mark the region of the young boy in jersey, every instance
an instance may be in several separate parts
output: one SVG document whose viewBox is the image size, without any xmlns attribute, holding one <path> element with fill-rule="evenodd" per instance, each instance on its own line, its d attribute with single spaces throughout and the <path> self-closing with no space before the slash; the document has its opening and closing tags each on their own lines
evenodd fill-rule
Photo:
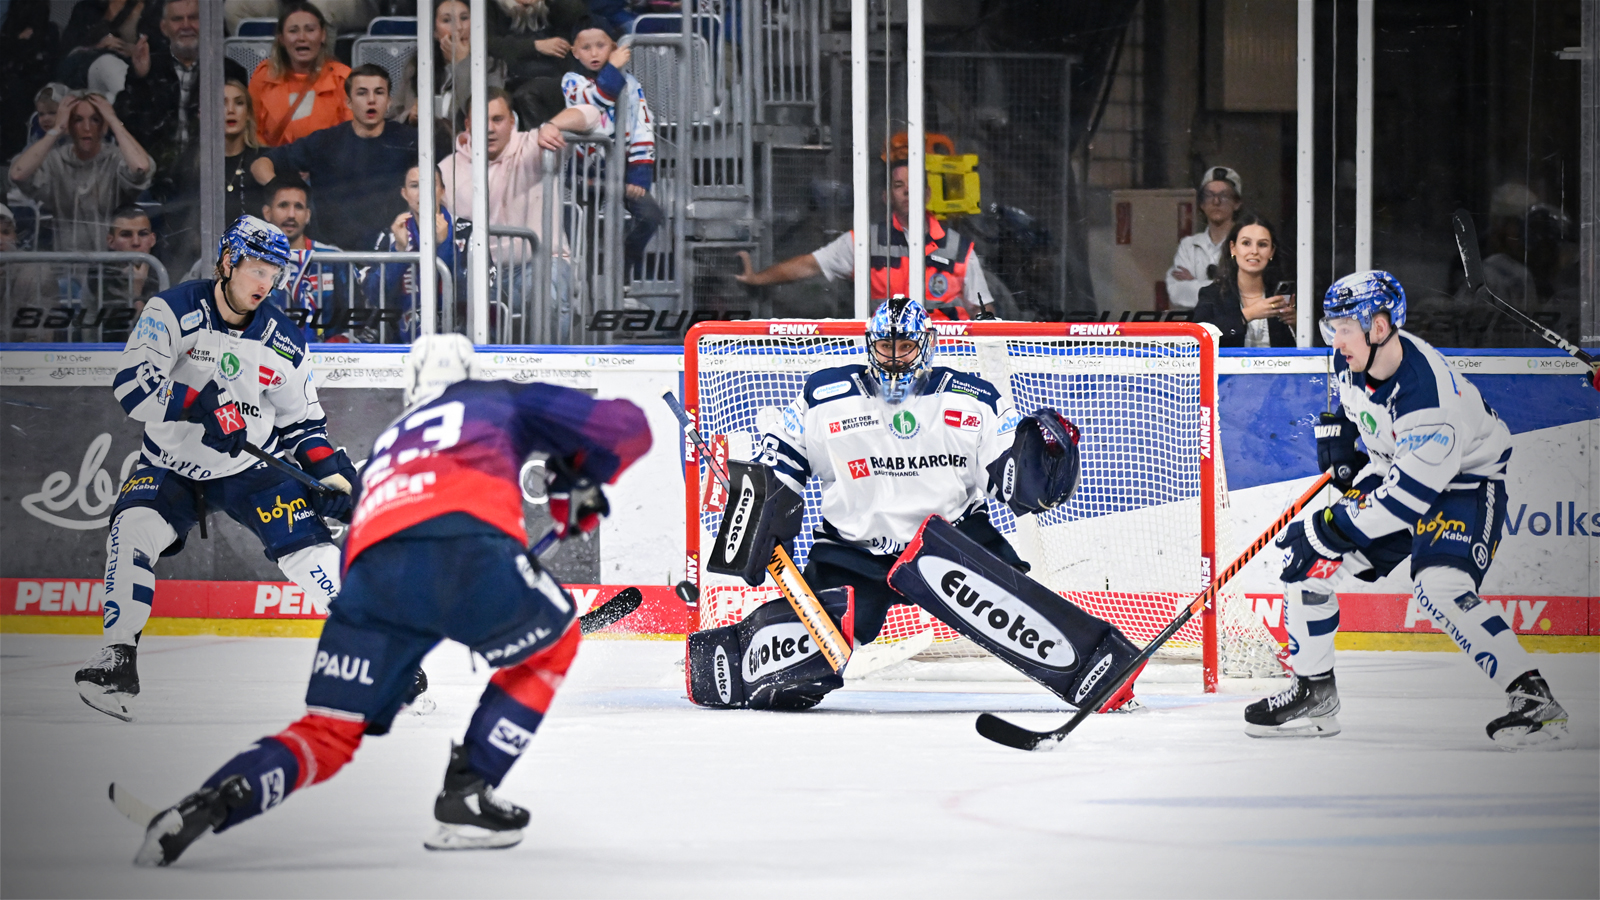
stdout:
<svg viewBox="0 0 1600 900">
<path fill-rule="evenodd" d="M 305 342 L 293 322 L 265 299 L 282 285 L 289 261 L 289 243 L 280 229 L 253 216 L 241 216 L 220 239 L 214 280 L 186 281 L 151 298 L 127 342 L 114 383 L 114 395 L 130 418 L 145 423 L 140 463 L 123 485 L 110 519 L 103 603 L 105 645 L 74 677 L 82 699 L 87 705 L 123 721 L 132 721 L 131 700 L 141 692 L 136 663 L 137 644 L 153 608 L 156 560 L 182 551 L 190 530 L 214 508 L 258 535 L 269 558 L 302 589 L 311 604 L 325 609 L 340 592 L 339 552 L 322 517 L 348 521 L 353 504 L 349 492 L 357 474 L 347 455 L 330 444 Z M 242 451 L 247 441 L 274 455 L 287 454 L 334 491 L 314 492 Z"/>
<path fill-rule="evenodd" d="M 801 529 L 804 489 L 813 476 L 819 481 L 821 520 L 802 575 L 853 646 L 875 640 L 892 605 L 915 603 L 1074 704 L 1092 695 L 1094 664 L 1128 660 L 1137 651 L 1114 627 L 1075 608 L 1053 592 L 1021 576 L 1029 567 L 988 519 L 989 498 L 1008 504 L 1017 515 L 1042 512 L 1066 502 L 1078 480 L 1077 428 L 1057 411 L 1044 407 L 1019 422 L 992 385 L 977 376 L 932 364 L 937 340 L 928 317 L 918 302 L 897 296 L 882 304 L 867 324 L 867 362 L 815 371 L 763 442 L 768 490 L 743 578 L 754 587 L 763 583 L 774 543 L 789 545 Z M 740 624 L 693 635 L 688 650 L 691 700 L 704 705 L 801 710 L 812 706 L 844 682 L 810 649 L 777 671 L 761 648 L 769 628 L 784 629 L 796 618 L 785 601 L 765 603 Z M 748 658 L 744 685 L 723 698 L 720 657 Z M 931 571 L 922 560 L 931 530 L 944 550 L 931 585 L 917 577 Z M 976 575 L 1010 597 L 985 596 L 982 608 L 975 605 Z M 1113 710 L 1133 699 L 1131 685 L 1102 704 Z"/>
<path fill-rule="evenodd" d="M 168 866 L 208 829 L 224 831 L 277 805 L 295 791 L 330 778 L 351 759 L 364 734 L 386 734 L 423 656 L 445 637 L 465 644 L 497 670 L 486 687 L 461 745 L 453 745 L 434 814 L 441 827 L 424 845 L 435 850 L 502 848 L 518 844 L 530 814 L 493 792 L 528 745 L 577 651 L 580 636 L 573 600 L 528 551 L 518 476 L 529 453 L 547 453 L 554 462 L 549 507 L 560 538 L 594 530 L 609 508 L 598 484 L 613 480 L 648 450 L 652 441 L 642 410 L 626 400 L 597 400 L 582 392 L 545 384 L 472 380 L 476 367 L 472 345 L 461 335 L 434 335 L 413 343 L 407 362 L 406 410 L 375 441 L 361 476 L 360 498 L 344 551 L 345 586 L 318 643 L 303 718 L 234 757 L 208 778 L 200 789 L 152 819 L 135 864 Z"/>
<path fill-rule="evenodd" d="M 1476 594 L 1500 542 L 1507 501 L 1504 477 L 1511 454 L 1510 433 L 1469 380 L 1453 371 L 1437 350 L 1401 328 L 1406 318 L 1406 299 L 1400 283 L 1386 271 L 1368 271 L 1345 276 L 1328 288 L 1320 329 L 1333 350 L 1341 407 L 1317 426 L 1319 463 L 1346 493 L 1334 503 L 1291 523 L 1276 543 L 1282 550 L 1293 682 L 1286 691 L 1248 706 L 1245 712 L 1247 734 L 1256 737 L 1332 736 L 1338 734 L 1340 703 L 1334 678 L 1334 639 L 1339 623 L 1337 591 L 1381 578 L 1409 557 L 1414 598 L 1436 623 L 1507 696 L 1509 711 L 1486 726 L 1490 740 L 1511 749 L 1562 740 L 1567 736 L 1566 715 L 1506 620 Z"/>
<path fill-rule="evenodd" d="M 597 18 L 583 18 L 575 24 L 571 41 L 573 56 L 582 70 L 564 74 L 561 85 L 567 107 L 588 105 L 599 109 L 601 118 L 595 133 L 608 135 L 616 133 L 618 100 L 626 95 L 632 101 L 627 120 L 623 123 L 627 163 L 624 204 L 630 218 L 624 234 L 625 260 L 630 273 L 638 274 L 646 245 L 665 220 L 665 214 L 650 193 L 653 179 L 655 158 L 653 117 L 640 82 L 632 75 L 621 71 L 631 60 L 631 48 L 618 45 L 609 26 Z M 590 151 L 589 144 L 577 147 L 580 155 Z"/>
</svg>

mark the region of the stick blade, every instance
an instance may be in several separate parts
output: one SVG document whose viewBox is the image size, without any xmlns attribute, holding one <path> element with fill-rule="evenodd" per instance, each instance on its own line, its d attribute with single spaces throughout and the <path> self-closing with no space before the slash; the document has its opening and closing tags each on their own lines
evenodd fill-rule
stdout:
<svg viewBox="0 0 1600 900">
<path fill-rule="evenodd" d="M 1036 732 L 1019 726 L 988 713 L 982 713 L 976 721 L 976 729 L 981 736 L 996 743 L 1016 749 L 1027 751 L 1052 750 L 1059 746 L 1061 740 L 1065 735 L 1057 736 L 1055 732 Z"/>
<path fill-rule="evenodd" d="M 113 782 L 109 788 L 109 797 L 115 809 L 128 820 L 142 829 L 147 829 L 160 811 L 135 797 L 124 788 Z"/>
<path fill-rule="evenodd" d="M 1453 232 L 1459 255 L 1461 259 L 1468 288 L 1474 292 L 1484 286 L 1483 271 L 1477 234 L 1471 214 L 1465 210 L 1459 208 L 1452 216 Z"/>
<path fill-rule="evenodd" d="M 606 602 L 580 617 L 580 631 L 586 635 L 613 625 L 630 615 L 641 605 L 643 597 L 642 592 L 636 587 L 628 587 Z"/>
</svg>

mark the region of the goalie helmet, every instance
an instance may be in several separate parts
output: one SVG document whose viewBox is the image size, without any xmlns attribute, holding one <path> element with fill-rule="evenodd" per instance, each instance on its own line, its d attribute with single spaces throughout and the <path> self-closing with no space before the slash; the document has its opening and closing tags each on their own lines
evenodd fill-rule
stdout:
<svg viewBox="0 0 1600 900">
<path fill-rule="evenodd" d="M 924 309 L 917 301 L 897 295 L 881 305 L 867 322 L 866 335 L 868 361 L 883 398 L 892 403 L 899 403 L 911 396 L 931 369 L 936 344 L 934 330 Z M 915 353 L 907 357 L 895 354 L 899 341 L 909 341 L 915 343 Z M 886 359 L 880 356 L 878 346 L 882 341 L 891 341 Z"/>
<path fill-rule="evenodd" d="M 1333 320 L 1349 318 L 1357 321 L 1364 334 L 1370 332 L 1372 320 L 1380 312 L 1388 313 L 1391 325 L 1399 329 L 1406 321 L 1406 300 L 1403 288 L 1392 274 L 1380 269 L 1349 274 L 1330 286 L 1323 300 L 1324 319 L 1318 324 L 1326 341 L 1331 344 L 1334 336 Z"/>
<path fill-rule="evenodd" d="M 285 285 L 289 276 L 290 246 L 285 234 L 276 226 L 252 215 L 241 215 L 219 239 L 217 259 L 229 261 L 230 267 L 237 267 L 244 258 L 255 258 L 278 267 L 279 271 L 273 286 L 273 290 L 281 290 Z"/>
<path fill-rule="evenodd" d="M 458 334 L 437 334 L 422 337 L 411 345 L 405 364 L 405 403 L 408 408 L 433 399 L 443 393 L 450 385 L 479 376 L 480 371 L 473 345 L 465 336 Z"/>
</svg>

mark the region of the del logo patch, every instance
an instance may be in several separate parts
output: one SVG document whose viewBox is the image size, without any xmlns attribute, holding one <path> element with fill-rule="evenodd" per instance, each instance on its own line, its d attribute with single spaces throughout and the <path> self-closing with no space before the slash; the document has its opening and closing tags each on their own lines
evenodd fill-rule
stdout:
<svg viewBox="0 0 1600 900">
<path fill-rule="evenodd" d="M 285 381 L 284 377 L 274 369 L 266 366 L 259 366 L 259 381 L 261 385 L 274 388 L 283 385 Z"/>
<path fill-rule="evenodd" d="M 981 431 L 981 416 L 976 413 L 953 409 L 946 409 L 943 413 L 943 420 L 946 425 L 964 431 Z"/>
</svg>

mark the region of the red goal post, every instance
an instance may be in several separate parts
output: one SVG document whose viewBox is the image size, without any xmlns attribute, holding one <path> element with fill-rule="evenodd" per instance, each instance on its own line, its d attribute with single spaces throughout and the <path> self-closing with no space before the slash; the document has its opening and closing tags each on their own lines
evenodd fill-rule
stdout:
<svg viewBox="0 0 1600 900">
<path fill-rule="evenodd" d="M 1227 500 L 1216 422 L 1216 340 L 1208 327 L 1188 322 L 1029 323 L 998 321 L 939 322 L 935 364 L 977 373 L 1001 390 L 1001 402 L 1025 416 L 1040 405 L 1058 408 L 1082 428 L 1083 477 L 1072 499 L 1058 510 L 1020 520 L 991 500 L 990 516 L 1034 568 L 1033 577 L 1097 615 L 1115 622 L 1137 643 L 1149 640 L 1208 583 L 1218 564 L 1218 514 Z M 751 460 L 759 451 L 760 433 L 770 427 L 813 370 L 865 361 L 864 322 L 852 320 L 702 321 L 691 328 L 685 339 L 684 405 L 714 452 Z M 710 575 L 699 566 L 721 519 L 721 489 L 685 440 L 686 573 L 702 589 L 695 629 L 735 622 L 776 588 L 748 588 L 739 580 Z M 1217 609 L 1210 605 L 1171 642 L 1176 654 L 1201 660 L 1205 691 L 1215 690 L 1219 670 Z M 916 608 L 895 607 L 881 640 L 903 639 L 912 631 L 936 626 L 940 643 L 953 643 L 955 635 Z M 803 567 L 816 517 L 817 492 L 814 484 L 807 489 L 806 525 L 795 547 L 796 562 Z"/>
</svg>

